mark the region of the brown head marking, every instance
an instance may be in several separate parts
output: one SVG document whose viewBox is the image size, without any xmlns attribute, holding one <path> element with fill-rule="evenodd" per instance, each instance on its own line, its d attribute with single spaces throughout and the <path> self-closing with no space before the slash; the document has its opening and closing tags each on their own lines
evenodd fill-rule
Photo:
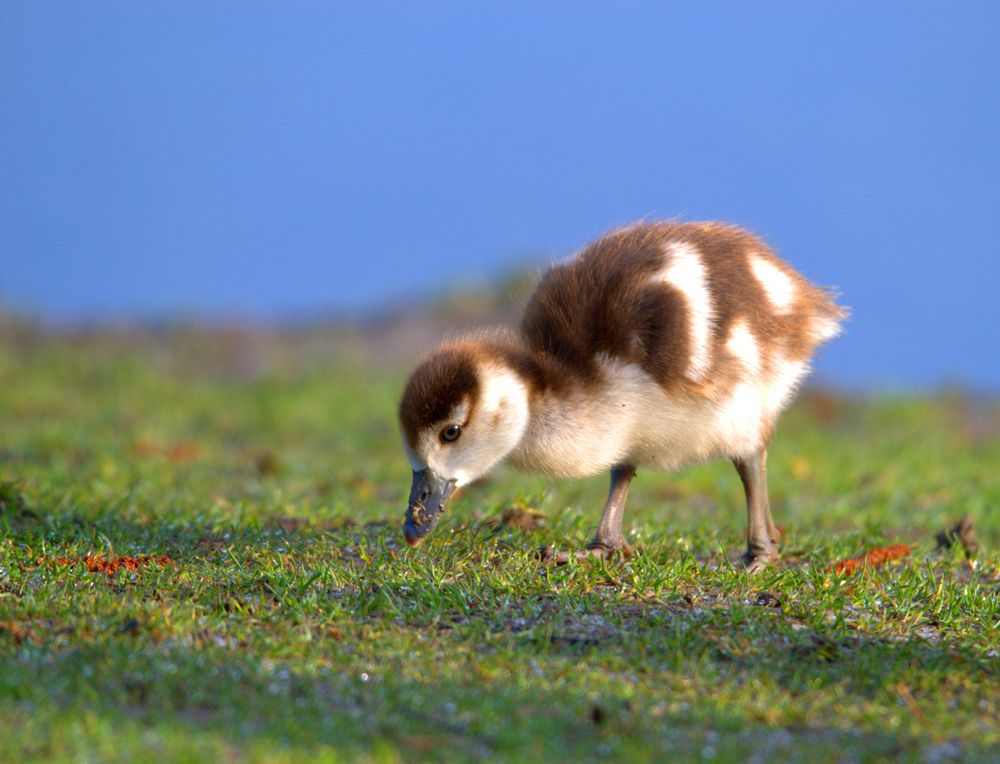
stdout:
<svg viewBox="0 0 1000 764">
<path fill-rule="evenodd" d="M 479 386 L 473 354 L 466 349 L 459 347 L 445 347 L 437 351 L 428 358 L 413 372 L 408 381 L 399 406 L 399 417 L 405 436 L 411 447 L 416 446 L 418 434 L 426 428 L 446 418 L 456 405 L 465 400 L 469 400 L 470 408 L 474 406 Z"/>
</svg>

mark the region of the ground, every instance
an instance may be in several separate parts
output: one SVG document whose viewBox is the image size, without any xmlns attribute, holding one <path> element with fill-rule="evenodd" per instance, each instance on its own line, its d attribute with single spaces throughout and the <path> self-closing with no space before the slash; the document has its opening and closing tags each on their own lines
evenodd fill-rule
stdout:
<svg viewBox="0 0 1000 764">
<path fill-rule="evenodd" d="M 625 517 L 636 559 L 552 567 L 537 561 L 539 545 L 581 548 L 594 530 L 606 488 L 605 480 L 553 481 L 503 470 L 465 492 L 426 544 L 410 551 L 400 535 L 410 476 L 393 417 L 403 369 L 372 357 L 349 336 L 301 333 L 292 337 L 168 328 L 152 333 L 49 334 L 14 324 L 0 334 L 0 760 L 205 760 L 382 762 L 492 760 L 745 761 L 994 760 L 1000 740 L 1000 403 L 956 391 L 930 396 L 850 396 L 807 391 L 777 429 L 769 464 L 772 505 L 783 534 L 783 566 L 752 579 L 731 564 L 742 544 L 746 517 L 738 477 L 724 462 L 672 474 L 639 472 Z M 979 541 L 973 557 L 960 541 L 942 547 L 935 535 L 968 515 Z M 867 565 L 836 564 L 875 549 Z"/>
</svg>

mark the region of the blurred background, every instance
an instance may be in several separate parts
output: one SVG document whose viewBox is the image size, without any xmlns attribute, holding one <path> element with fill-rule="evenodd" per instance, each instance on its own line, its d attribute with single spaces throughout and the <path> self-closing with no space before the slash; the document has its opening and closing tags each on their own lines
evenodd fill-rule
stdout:
<svg viewBox="0 0 1000 764">
<path fill-rule="evenodd" d="M 993 2 L 683 3 L 364 3 L 5 2 L 0 7 L 0 306 L 7 334 L 111 331 L 220 330 L 227 346 L 278 333 L 314 337 L 308 352 L 336 354 L 348 347 L 405 360 L 454 327 L 516 318 L 518 302 L 539 270 L 614 226 L 640 218 L 722 219 L 753 229 L 814 281 L 838 288 L 854 314 L 845 334 L 822 352 L 816 367 L 820 382 L 846 389 L 1000 389 L 1000 236 L 1000 6 Z"/>
</svg>

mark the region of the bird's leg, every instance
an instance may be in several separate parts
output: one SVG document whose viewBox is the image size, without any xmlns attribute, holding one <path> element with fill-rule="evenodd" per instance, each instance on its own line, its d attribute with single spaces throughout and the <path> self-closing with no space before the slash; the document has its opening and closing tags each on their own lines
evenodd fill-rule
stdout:
<svg viewBox="0 0 1000 764">
<path fill-rule="evenodd" d="M 747 550 L 742 561 L 749 573 L 756 573 L 779 560 L 777 545 L 779 533 L 772 520 L 767 493 L 766 478 L 766 449 L 762 449 L 751 457 L 732 459 L 742 481 L 747 501 L 748 521 Z"/>
<path fill-rule="evenodd" d="M 621 550 L 626 559 L 634 557 L 634 550 L 625 538 L 622 529 L 622 523 L 630 482 L 636 473 L 635 467 L 628 465 L 613 468 L 611 472 L 611 481 L 609 492 L 594 540 L 588 546 L 588 550 L 611 552 Z"/>
<path fill-rule="evenodd" d="M 636 475 L 636 469 L 631 464 L 612 468 L 610 489 L 594 539 L 585 549 L 575 553 L 557 552 L 550 547 L 543 548 L 543 558 L 562 564 L 567 563 L 572 555 L 581 560 L 593 557 L 610 558 L 614 553 L 620 552 L 626 560 L 633 557 L 635 553 L 633 548 L 626 540 L 622 530 L 622 521 L 631 479 Z"/>
</svg>

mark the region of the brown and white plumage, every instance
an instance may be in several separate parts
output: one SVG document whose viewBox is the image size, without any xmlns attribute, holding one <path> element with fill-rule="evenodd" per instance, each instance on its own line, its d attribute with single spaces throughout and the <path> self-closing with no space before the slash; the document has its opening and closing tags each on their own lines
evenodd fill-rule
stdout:
<svg viewBox="0 0 1000 764">
<path fill-rule="evenodd" d="M 837 334 L 844 314 L 828 292 L 813 285 L 775 255 L 762 241 L 741 229 L 715 223 L 640 223 L 611 232 L 565 263 L 552 267 L 542 278 L 529 301 L 518 333 L 456 340 L 445 344 L 412 373 L 398 411 L 415 476 L 406 528 L 408 540 L 415 544 L 433 526 L 452 489 L 477 478 L 500 461 L 553 475 L 582 476 L 617 469 L 605 514 L 616 509 L 618 526 L 628 480 L 636 467 L 668 469 L 723 456 L 735 461 L 745 484 L 762 464 L 773 425 L 808 370 L 808 363 L 818 345 Z M 595 539 L 598 548 L 623 545 L 619 527 Z M 774 535 L 769 510 L 765 511 L 769 537 Z"/>
</svg>

